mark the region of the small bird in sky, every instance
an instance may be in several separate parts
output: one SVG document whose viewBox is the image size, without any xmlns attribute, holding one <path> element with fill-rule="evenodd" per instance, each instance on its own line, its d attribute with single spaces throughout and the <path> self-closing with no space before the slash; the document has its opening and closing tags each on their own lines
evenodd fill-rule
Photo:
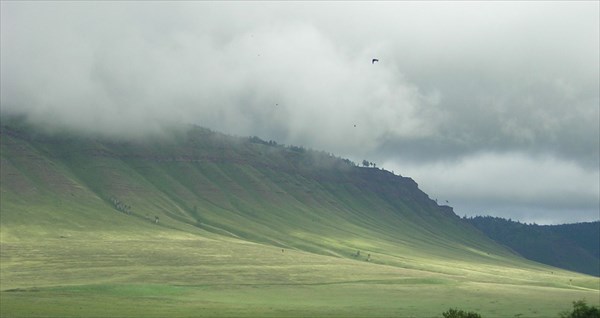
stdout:
<svg viewBox="0 0 600 318">
<path fill-rule="evenodd" d="M 373 58 L 372 60 L 372 64 L 376 63 L 374 62 L 379 62 L 379 59 Z"/>
</svg>

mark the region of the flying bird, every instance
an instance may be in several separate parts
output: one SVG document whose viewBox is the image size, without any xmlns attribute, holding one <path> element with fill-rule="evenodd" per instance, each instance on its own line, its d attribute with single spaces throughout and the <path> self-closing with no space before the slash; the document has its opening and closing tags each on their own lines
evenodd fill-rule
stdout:
<svg viewBox="0 0 600 318">
<path fill-rule="evenodd" d="M 374 62 L 379 62 L 379 60 L 375 58 L 372 59 L 372 64 L 376 63 Z"/>
</svg>

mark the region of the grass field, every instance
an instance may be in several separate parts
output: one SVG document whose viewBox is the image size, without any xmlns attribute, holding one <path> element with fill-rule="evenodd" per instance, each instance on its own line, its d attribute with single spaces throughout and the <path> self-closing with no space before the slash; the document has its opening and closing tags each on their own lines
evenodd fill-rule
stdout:
<svg viewBox="0 0 600 318">
<path fill-rule="evenodd" d="M 436 317 L 449 308 L 456 307 L 476 311 L 487 317 L 555 317 L 560 311 L 568 309 L 572 300 L 587 299 L 590 304 L 598 304 L 598 279 L 567 272 L 547 272 L 487 265 L 450 263 L 437 265 L 437 271 L 412 269 L 370 263 L 362 260 L 325 256 L 299 251 L 279 248 L 229 239 L 219 240 L 197 237 L 190 235 L 164 232 L 156 237 L 123 238 L 79 239 L 75 236 L 37 241 L 2 242 L 2 304 L 0 314 L 4 317 L 203 317 L 303 317 L 307 316 L 364 317 Z M 432 262 L 423 261 L 423 268 L 430 268 Z M 420 267 L 416 261 L 411 267 Z"/>
<path fill-rule="evenodd" d="M 249 143 L 199 131 L 200 136 L 181 142 L 160 140 L 155 143 L 115 143 L 63 138 L 37 138 L 3 128 L 0 177 L 0 316 L 5 317 L 438 317 L 451 306 L 479 312 L 485 317 L 556 317 L 560 311 L 569 309 L 573 300 L 586 299 L 590 305 L 600 305 L 600 279 L 527 261 L 495 243 L 427 197 L 411 180 L 377 169 L 339 167 L 339 160 L 326 155 Z M 111 202 L 114 197 L 132 207 L 132 214 L 122 213 Z"/>
</svg>

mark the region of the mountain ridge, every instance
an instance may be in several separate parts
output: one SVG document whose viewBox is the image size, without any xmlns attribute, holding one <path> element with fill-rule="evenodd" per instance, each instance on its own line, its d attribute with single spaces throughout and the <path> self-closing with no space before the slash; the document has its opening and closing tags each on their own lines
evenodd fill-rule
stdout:
<svg viewBox="0 0 600 318">
<path fill-rule="evenodd" d="M 132 200 L 121 194 L 143 189 L 163 195 L 171 207 L 162 209 L 162 216 L 199 228 L 236 237 L 290 247 L 286 232 L 272 230 L 269 218 L 278 219 L 289 230 L 299 230 L 275 213 L 263 213 L 287 205 L 296 205 L 291 208 L 302 215 L 292 217 L 307 234 L 306 217 L 314 223 L 323 218 L 314 211 L 333 212 L 337 220 L 326 225 L 339 228 L 344 223 L 353 228 L 365 226 L 378 232 L 389 241 L 396 229 L 378 220 L 378 216 L 363 213 L 372 206 L 384 208 L 386 218 L 399 225 L 413 236 L 429 236 L 428 241 L 440 243 L 438 236 L 445 234 L 443 227 L 454 224 L 454 231 L 466 231 L 472 235 L 476 232 L 458 217 L 450 206 L 439 205 L 420 189 L 413 179 L 394 174 L 384 169 L 359 166 L 347 159 L 340 158 L 326 152 L 279 144 L 256 137 L 233 137 L 195 126 L 156 138 L 116 140 L 112 138 L 75 135 L 71 132 L 50 133 L 37 130 L 18 120 L 9 120 L 9 125 L 3 124 L 0 131 L 3 143 L 3 170 L 12 170 L 21 180 L 6 186 L 10 174 L 3 174 L 3 192 L 32 180 L 42 185 L 50 183 L 54 189 L 87 189 L 109 209 L 124 212 L 128 215 L 152 221 L 153 217 L 148 214 L 142 215 L 136 211 L 138 205 L 131 203 L 144 198 L 138 197 Z M 484 230 L 485 236 L 474 239 L 451 233 L 444 238 L 479 247 L 498 241 L 500 250 L 507 255 L 514 252 L 527 258 L 548 263 L 547 259 L 533 257 Z M 29 178 L 36 169 L 10 169 L 19 151 L 31 150 L 25 155 L 48 165 L 50 169 L 36 172 L 36 177 Z M 332 253 L 338 256 L 360 247 L 345 246 L 346 252 L 336 251 L 315 242 L 303 242 L 297 246 L 312 251 Z M 241 228 L 239 222 L 253 223 L 262 230 L 252 232 Z M 221 211 L 235 221 L 206 212 L 212 209 Z M 116 201 L 128 207 L 127 211 L 115 206 Z M 368 199 L 351 203 L 356 196 Z M 54 178 L 47 172 L 55 170 Z M 586 273 L 597 274 L 588 268 Z M 154 221 L 161 219 L 155 214 Z M 579 269 L 571 266 L 566 269 Z M 98 173 L 89 173 L 96 169 Z"/>
<path fill-rule="evenodd" d="M 421 219 L 435 220 L 435 216 L 444 215 L 459 228 L 465 227 L 449 207 L 442 208 L 421 191 L 415 181 L 377 168 L 363 168 L 324 152 L 319 152 L 298 147 L 269 144 L 255 137 L 247 138 L 231 137 L 196 127 L 188 131 L 178 142 L 157 140 L 138 142 L 127 141 L 115 142 L 101 139 L 38 135 L 3 126 L 2 133 L 5 162 L 13 162 L 15 149 L 31 147 L 29 156 L 40 156 L 40 161 L 59 168 L 57 174 L 63 185 L 75 180 L 74 188 L 87 188 L 106 203 L 111 198 L 116 198 L 133 207 L 135 216 L 137 206 L 127 201 L 139 201 L 140 197 L 127 200 L 127 196 L 138 189 L 155 189 L 182 208 L 183 212 L 168 211 L 168 215 L 192 224 L 203 223 L 223 229 L 242 237 L 244 230 L 231 224 L 222 218 L 214 225 L 202 210 L 208 210 L 210 206 L 227 211 L 239 218 L 257 223 L 262 213 L 289 203 L 296 204 L 299 211 L 318 217 L 312 209 L 342 211 L 335 223 L 346 223 L 350 226 L 374 224 L 391 232 L 388 224 L 366 221 L 373 217 L 353 210 L 353 206 L 382 206 L 385 216 L 398 224 L 398 216 L 420 223 L 423 233 L 440 231 Z M 345 205 L 338 197 L 349 198 L 357 195 L 364 195 L 365 200 Z M 42 173 L 34 178 L 52 182 L 52 177 Z M 255 237 L 254 233 L 245 233 L 246 237 Z M 408 213 L 412 208 L 422 213 Z M 193 221 L 193 214 L 203 217 Z M 277 214 L 269 213 L 270 217 L 278 218 Z M 23 175 L 31 174 L 34 170 L 30 170 Z M 61 176 L 62 171 L 68 174 Z"/>
</svg>

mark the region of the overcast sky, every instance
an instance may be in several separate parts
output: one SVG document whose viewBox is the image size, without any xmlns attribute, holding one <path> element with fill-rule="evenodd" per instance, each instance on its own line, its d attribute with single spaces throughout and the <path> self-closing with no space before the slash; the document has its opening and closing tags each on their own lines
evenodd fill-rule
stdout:
<svg viewBox="0 0 600 318">
<path fill-rule="evenodd" d="M 331 152 L 358 162 L 366 159 L 394 173 L 412 177 L 428 195 L 454 207 L 458 215 L 493 215 L 541 224 L 596 220 L 600 219 L 600 158 L 599 1 L 505 2 L 337 2 L 149 2 L 1 1 L 1 114 L 25 113 L 32 122 L 102 134 L 134 136 L 158 132 L 172 125 L 197 124 L 232 135 L 249 135 Z"/>
</svg>

